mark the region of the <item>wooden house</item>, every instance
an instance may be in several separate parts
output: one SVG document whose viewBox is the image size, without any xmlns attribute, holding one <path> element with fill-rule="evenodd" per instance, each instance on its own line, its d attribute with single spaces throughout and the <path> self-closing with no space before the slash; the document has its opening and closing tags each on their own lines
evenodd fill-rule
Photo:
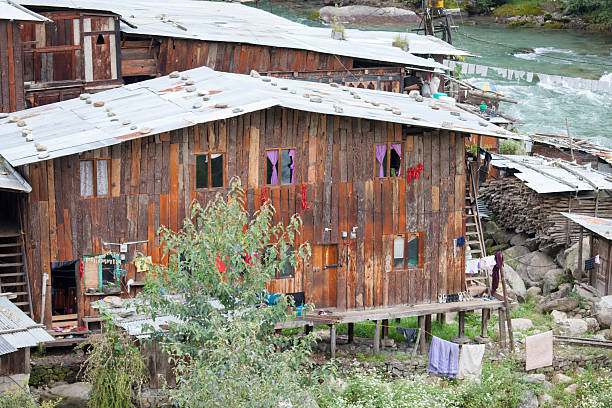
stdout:
<svg viewBox="0 0 612 408">
<path fill-rule="evenodd" d="M 598 296 L 605 296 L 612 295 L 612 219 L 594 217 L 578 214 L 563 212 L 562 215 L 579 226 L 578 256 L 579 282 L 585 281 L 594 289 Z M 589 242 L 589 251 L 588 258 L 592 262 L 584 262 L 588 260 L 583 258 L 583 236 L 585 228 L 588 232 Z M 591 266 L 586 267 L 587 263 Z"/>
<path fill-rule="evenodd" d="M 404 315 L 501 307 L 501 302 L 493 301 L 438 306 L 438 295 L 464 292 L 464 250 L 454 246 L 454 240 L 464 235 L 465 164 L 463 139 L 472 134 L 511 138 L 515 136 L 453 106 L 431 99 L 420 101 L 406 95 L 311 82 L 215 72 L 205 67 L 50 105 L 26 110 L 0 121 L 0 136 L 5 156 L 34 188 L 25 200 L 10 202 L 23 212 L 34 315 L 50 326 L 53 315 L 75 311 L 79 321 L 90 321 L 97 313 L 90 304 L 106 296 L 105 287 L 120 287 L 125 297 L 130 278 L 132 294 L 144 277 L 144 271 L 131 261 L 137 252 L 150 256 L 153 262 L 162 262 L 157 229 L 163 225 L 179 230 L 193 200 L 203 203 L 227 189 L 230 178 L 238 176 L 247 190 L 249 212 L 257 209 L 267 199 L 278 209 L 274 221 L 286 221 L 297 212 L 305 221 L 300 239 L 311 243 L 313 255 L 292 269 L 283 270 L 268 283 L 270 292 L 300 294 L 320 308 L 353 313 L 351 319 L 362 317 L 359 313 L 397 306 Z M 76 288 L 76 295 L 57 299 L 58 289 Z M 51 277 L 44 296 L 42 290 L 44 273 Z M 50 291 L 57 273 L 59 287 Z M 414 309 L 415 305 L 425 305 L 430 308 Z"/>
<path fill-rule="evenodd" d="M 74 98 L 83 92 L 94 92 L 167 74 L 203 66 L 221 71 L 247 74 L 252 70 L 268 72 L 272 75 L 324 82 L 336 82 L 358 87 L 398 92 L 403 91 L 406 78 L 418 76 L 427 79 L 430 75 L 442 73 L 447 68 L 440 63 L 444 57 L 468 54 L 433 37 L 407 33 L 403 36 L 410 39 L 410 53 L 392 46 L 395 33 L 347 30 L 347 41 L 331 40 L 329 29 L 309 27 L 255 8 L 232 3 L 183 0 L 175 1 L 166 8 L 143 0 L 103 1 L 20 0 L 20 4 L 49 18 L 47 24 L 24 23 L 18 31 L 22 50 L 15 62 L 17 73 L 16 82 L 26 82 L 25 100 L 21 100 L 24 90 L 18 90 L 12 108 L 3 110 L 8 112 Z"/>
</svg>

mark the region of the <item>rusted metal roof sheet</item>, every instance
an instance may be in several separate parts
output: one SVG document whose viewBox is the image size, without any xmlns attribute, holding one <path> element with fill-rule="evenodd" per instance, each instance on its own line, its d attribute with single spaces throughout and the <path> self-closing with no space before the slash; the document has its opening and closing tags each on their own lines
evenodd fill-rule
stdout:
<svg viewBox="0 0 612 408">
<path fill-rule="evenodd" d="M 588 166 L 581 166 L 559 159 L 549 159 L 541 157 L 514 155 L 493 155 L 491 165 L 497 168 L 505 168 L 517 170 L 514 176 L 523 181 L 525 185 L 540 194 L 581 191 L 612 190 L 612 183 L 609 175 L 594 170 Z M 564 170 L 561 165 L 569 168 L 573 171 Z M 591 185 L 587 180 L 591 181 L 596 186 Z"/>
<path fill-rule="evenodd" d="M 472 55 L 432 36 L 424 36 L 412 33 L 401 33 L 345 29 L 346 40 L 335 40 L 331 38 L 331 28 L 310 27 L 256 8 L 236 3 L 206 1 L 176 0 L 170 2 L 135 0 L 20 0 L 21 5 L 36 6 L 44 6 L 111 11 L 121 16 L 124 21 L 120 27 L 123 32 L 134 34 L 225 42 L 242 43 L 307 50 L 329 54 L 429 68 L 448 70 L 446 66 L 431 59 L 417 57 L 412 54 L 431 55 Z M 408 40 L 410 53 L 391 45 L 398 34 Z"/>
<path fill-rule="evenodd" d="M 3 156 L 0 153 L 0 190 L 8 190 L 27 193 L 31 192 L 32 188 L 22 176 L 11 166 L 9 162 L 5 160 Z"/>
<path fill-rule="evenodd" d="M 590 231 L 591 231 L 605 238 L 605 239 L 612 240 L 612 219 L 606 219 L 597 217 L 593 217 L 584 215 L 562 212 L 561 214 L 566 217 Z"/>
<path fill-rule="evenodd" d="M 10 331 L 10 333 L 0 334 L 0 355 L 13 352 L 20 348 L 37 346 L 40 343 L 54 340 L 43 328 L 38 325 L 5 296 L 0 296 L 0 331 Z"/>
<path fill-rule="evenodd" d="M 206 67 L 185 71 L 178 79 L 166 76 L 113 89 L 87 96 L 21 111 L 5 119 L 0 119 L 0 143 L 4 157 L 14 166 L 26 164 L 117 144 L 127 140 L 174 130 L 194 125 L 237 116 L 275 106 L 311 112 L 397 123 L 427 128 L 437 128 L 496 137 L 522 139 L 522 137 L 485 122 L 479 117 L 449 104 L 426 98 L 420 102 L 404 94 L 301 81 L 216 72 Z M 22 135 L 23 126 L 32 129 L 29 138 Z"/>
<path fill-rule="evenodd" d="M 0 0 L 0 20 L 25 21 L 40 22 L 44 22 L 51 21 L 43 16 L 31 11 L 20 5 L 12 2 L 8 0 Z"/>
</svg>

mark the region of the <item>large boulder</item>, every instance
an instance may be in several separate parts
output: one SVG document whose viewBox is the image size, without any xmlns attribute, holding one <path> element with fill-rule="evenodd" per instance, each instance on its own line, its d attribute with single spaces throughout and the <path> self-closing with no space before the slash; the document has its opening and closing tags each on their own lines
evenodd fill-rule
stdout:
<svg viewBox="0 0 612 408">
<path fill-rule="evenodd" d="M 519 264 L 520 263 L 516 260 L 513 259 L 519 257 L 526 255 L 530 253 L 530 251 L 527 247 L 523 246 L 513 246 L 508 248 L 503 251 L 504 263 L 505 265 L 509 265 L 516 270 Z"/>
<path fill-rule="evenodd" d="M 556 267 L 556 265 L 551 257 L 539 251 L 535 251 L 521 258 L 516 270 L 523 280 L 530 286 L 541 286 L 546 272 Z"/>
<path fill-rule="evenodd" d="M 513 331 L 525 331 L 533 327 L 533 323 L 530 319 L 524 318 L 513 318 L 515 319 L 511 319 L 511 322 Z"/>
<path fill-rule="evenodd" d="M 528 288 L 526 292 L 526 301 L 528 302 L 532 302 L 537 303 L 541 300 L 542 296 L 541 297 L 542 289 L 536 286 L 532 287 Z"/>
<path fill-rule="evenodd" d="M 554 323 L 559 324 L 563 322 L 568 319 L 567 313 L 565 312 L 554 310 L 551 312 L 551 316 L 552 318 Z"/>
<path fill-rule="evenodd" d="M 560 384 L 567 383 L 572 381 L 572 378 L 568 376 L 561 373 L 557 373 L 553 376 L 552 381 L 552 383 L 555 384 Z"/>
<path fill-rule="evenodd" d="M 514 293 L 519 301 L 524 302 L 526 297 L 526 293 L 527 291 L 524 283 L 520 275 L 516 272 L 514 268 L 509 265 L 505 264 L 503 270 L 506 282 Z"/>
<path fill-rule="evenodd" d="M 575 337 L 579 337 L 587 333 L 588 329 L 588 325 L 586 321 L 582 319 L 571 318 L 565 320 L 562 324 L 559 329 L 560 334 L 566 336 Z"/>
<path fill-rule="evenodd" d="M 487 222 L 483 224 L 484 233 L 489 235 L 493 235 L 496 232 L 500 230 L 500 227 L 493 221 L 487 221 Z"/>
<path fill-rule="evenodd" d="M 584 319 L 588 326 L 588 331 L 592 333 L 596 333 L 600 330 L 600 326 L 599 323 L 596 318 L 590 317 L 589 317 L 584 318 Z"/>
<path fill-rule="evenodd" d="M 563 258 L 563 267 L 565 271 L 571 274 L 574 278 L 578 278 L 578 263 L 579 247 L 578 243 L 574 243 L 574 244 L 563 252 L 563 254 L 558 257 Z M 582 260 L 583 262 L 589 257 L 590 247 L 588 238 L 584 238 L 583 241 Z M 582 269 L 585 267 L 582 265 Z"/>
<path fill-rule="evenodd" d="M 542 313 L 547 313 L 553 310 L 561 311 L 566 312 L 571 311 L 575 309 L 579 306 L 579 300 L 574 297 L 564 297 L 566 298 L 554 299 L 545 298 L 536 306 L 535 311 Z"/>
<path fill-rule="evenodd" d="M 328 6 L 322 7 L 319 11 L 319 17 L 323 20 L 330 23 L 336 18 L 341 22 L 357 23 L 362 24 L 399 23 L 404 23 L 419 22 L 420 18 L 415 12 L 407 9 L 392 7 L 374 7 L 362 5 L 352 5 L 341 7 Z"/>
<path fill-rule="evenodd" d="M 606 296 L 593 303 L 593 313 L 598 321 L 601 328 L 610 328 L 612 325 L 612 296 Z"/>
<path fill-rule="evenodd" d="M 548 271 L 544 274 L 543 281 L 543 294 L 546 295 L 556 290 L 557 290 L 563 279 L 563 277 L 567 275 L 563 269 L 556 268 Z"/>
<path fill-rule="evenodd" d="M 88 406 L 89 396 L 92 387 L 90 383 L 86 382 L 77 382 L 70 384 L 63 384 L 54 386 L 44 391 L 41 395 L 41 400 L 46 401 L 62 398 L 60 406 L 65 407 L 84 407 Z"/>
<path fill-rule="evenodd" d="M 522 233 L 518 233 L 520 234 L 516 234 L 511 238 L 510 243 L 510 245 L 515 246 L 525 246 L 526 243 L 529 238 L 528 234 Z"/>
<path fill-rule="evenodd" d="M 537 408 L 539 407 L 539 403 L 537 395 L 531 390 L 528 390 L 524 392 L 524 393 L 521 397 L 521 401 L 519 405 L 518 404 L 518 408 Z"/>
<path fill-rule="evenodd" d="M 496 232 L 492 234 L 492 235 L 494 239 L 497 243 L 499 245 L 510 245 L 510 243 L 515 234 L 512 233 L 504 230 L 500 230 Z"/>
</svg>

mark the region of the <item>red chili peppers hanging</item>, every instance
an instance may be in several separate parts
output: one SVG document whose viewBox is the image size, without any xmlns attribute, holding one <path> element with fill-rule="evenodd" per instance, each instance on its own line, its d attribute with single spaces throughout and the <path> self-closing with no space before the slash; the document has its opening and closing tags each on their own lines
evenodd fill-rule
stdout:
<svg viewBox="0 0 612 408">
<path fill-rule="evenodd" d="M 266 187 L 262 189 L 261 202 L 262 206 L 263 205 L 268 201 L 268 188 Z"/>
<path fill-rule="evenodd" d="M 304 210 L 306 209 L 308 204 L 307 199 L 307 188 L 305 183 L 302 183 L 301 186 L 301 202 L 302 210 Z"/>
<path fill-rule="evenodd" d="M 409 183 L 413 180 L 415 180 L 419 178 L 421 173 L 423 169 L 422 163 L 419 163 L 418 166 L 414 167 L 408 169 L 406 179 L 407 177 L 407 182 Z"/>
</svg>

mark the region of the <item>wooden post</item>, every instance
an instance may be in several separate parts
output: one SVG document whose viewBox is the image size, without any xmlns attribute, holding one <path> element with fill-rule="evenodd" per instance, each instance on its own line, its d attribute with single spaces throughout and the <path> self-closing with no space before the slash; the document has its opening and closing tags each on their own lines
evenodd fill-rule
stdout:
<svg viewBox="0 0 612 408">
<path fill-rule="evenodd" d="M 445 323 L 445 313 L 438 313 L 437 316 L 437 322 L 441 325 Z"/>
<path fill-rule="evenodd" d="M 500 269 L 500 280 L 502 284 L 504 299 L 504 305 L 506 313 L 506 321 L 508 330 L 509 342 L 509 349 L 511 353 L 514 353 L 514 339 L 513 335 L 511 319 L 510 310 L 507 293 L 507 289 L 505 279 L 504 268 L 503 270 L 503 263 Z"/>
<path fill-rule="evenodd" d="M 506 346 L 506 338 L 505 321 L 505 317 L 503 308 L 499 308 L 498 311 L 498 315 L 499 335 L 500 347 L 503 347 L 502 348 Z"/>
<path fill-rule="evenodd" d="M 594 257 L 593 238 L 593 234 L 591 231 L 589 234 L 589 259 L 591 259 Z M 589 285 L 594 286 L 595 286 L 596 272 L 596 266 L 595 264 L 594 268 L 589 271 Z"/>
<path fill-rule="evenodd" d="M 389 320 L 388 319 L 384 319 L 382 322 L 382 338 L 385 339 L 388 337 Z"/>
<path fill-rule="evenodd" d="M 330 329 L 330 342 L 331 358 L 334 359 L 336 355 L 336 328 L 335 323 L 332 323 Z"/>
<path fill-rule="evenodd" d="M 401 323 L 401 318 L 395 318 L 395 322 L 397 323 Z"/>
<path fill-rule="evenodd" d="M 432 331 L 431 327 L 431 323 L 432 319 L 431 320 L 431 315 L 426 315 L 425 318 L 425 322 L 426 340 L 429 341 L 431 340 L 431 331 Z"/>
<path fill-rule="evenodd" d="M 375 330 L 374 335 L 374 352 L 375 354 L 379 353 L 380 347 L 380 342 L 381 326 L 381 322 L 380 320 L 376 320 Z"/>
<path fill-rule="evenodd" d="M 348 323 L 348 343 L 351 344 L 354 342 L 354 323 Z"/>
<path fill-rule="evenodd" d="M 426 353 L 426 347 L 425 326 L 425 321 L 424 316 L 418 316 L 419 340 L 420 338 L 419 349 L 419 353 L 423 355 Z"/>
<path fill-rule="evenodd" d="M 458 336 L 459 338 L 463 338 L 464 337 L 465 319 L 465 311 L 462 311 L 458 312 L 459 323 L 458 332 Z"/>
<path fill-rule="evenodd" d="M 580 226 L 579 242 L 578 251 L 578 282 L 582 282 L 583 278 L 583 261 L 582 257 L 583 245 L 583 234 L 584 230 L 582 226 Z"/>
<path fill-rule="evenodd" d="M 488 321 L 490 312 L 490 309 L 482 309 L 481 328 L 481 337 L 486 338 L 488 337 L 488 333 L 487 326 Z"/>
</svg>

